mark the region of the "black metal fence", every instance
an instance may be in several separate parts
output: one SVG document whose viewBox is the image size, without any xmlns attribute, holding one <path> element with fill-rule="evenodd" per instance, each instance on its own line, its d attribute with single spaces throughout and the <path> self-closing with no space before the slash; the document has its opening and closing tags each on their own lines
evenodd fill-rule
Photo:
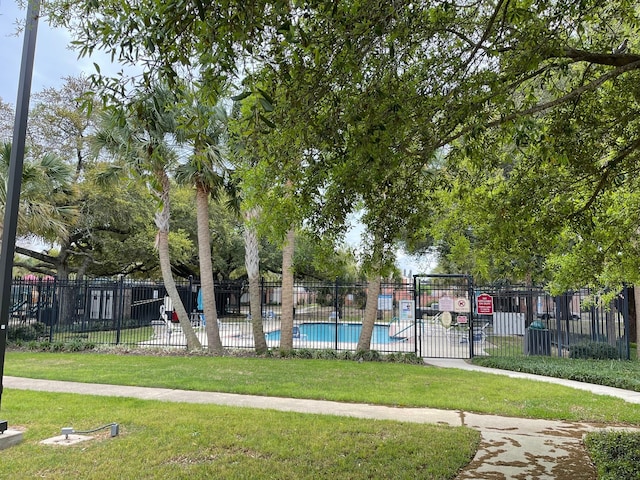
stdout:
<svg viewBox="0 0 640 480">
<path fill-rule="evenodd" d="M 589 344 L 599 344 L 606 345 L 616 350 L 619 358 L 628 359 L 630 338 L 629 309 L 629 290 L 625 287 L 610 300 L 602 300 L 608 297 L 586 288 L 554 296 L 540 288 L 512 287 L 476 288 L 476 296 L 482 293 L 490 295 L 493 300 L 494 314 L 489 316 L 477 315 L 476 321 L 487 325 L 487 338 L 483 354 L 504 356 L 521 355 L 545 355 L 568 357 L 577 349 Z"/>
<path fill-rule="evenodd" d="M 516 287 L 491 288 L 474 286 L 471 277 L 451 275 L 417 277 L 404 283 L 383 283 L 377 299 L 377 316 L 370 348 L 384 353 L 397 352 L 415 353 L 424 357 L 444 357 L 467 358 L 479 355 L 544 355 L 567 356 L 576 345 L 595 342 L 615 347 L 621 359 L 629 356 L 628 294 L 626 289 L 604 306 L 597 294 L 586 289 L 554 297 L 539 289 Z M 48 340 L 52 343 L 87 342 L 110 345 L 186 347 L 186 342 L 179 324 L 173 319 L 171 302 L 162 283 L 113 280 L 59 281 L 53 278 L 39 279 L 30 278 L 13 280 L 11 315 L 8 332 L 9 340 L 35 341 Z M 294 348 L 345 350 L 355 350 L 361 332 L 368 285 L 319 282 L 300 282 L 294 289 Z M 253 349 L 254 341 L 249 308 L 248 284 L 242 282 L 216 283 L 216 305 L 221 337 L 224 347 L 232 349 Z M 282 314 L 282 289 L 279 282 L 261 282 L 262 323 L 268 347 L 277 348 L 280 342 L 280 322 Z M 201 342 L 206 346 L 205 319 L 199 304 L 199 283 L 192 281 L 178 283 L 178 291 Z M 478 309 L 477 297 L 482 294 L 485 303 Z"/>
</svg>

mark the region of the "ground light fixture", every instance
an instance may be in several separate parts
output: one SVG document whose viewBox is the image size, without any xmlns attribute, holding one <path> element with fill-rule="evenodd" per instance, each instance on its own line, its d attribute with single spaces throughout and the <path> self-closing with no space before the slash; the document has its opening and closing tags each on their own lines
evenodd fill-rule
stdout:
<svg viewBox="0 0 640 480">
<path fill-rule="evenodd" d="M 92 433 L 109 428 L 110 428 L 110 436 L 113 437 L 117 436 L 119 433 L 119 423 L 110 423 L 93 429 L 82 431 L 76 430 L 72 427 L 63 427 L 61 430 L 61 435 L 64 435 L 67 440 L 69 435 L 76 434 L 83 435 Z"/>
</svg>

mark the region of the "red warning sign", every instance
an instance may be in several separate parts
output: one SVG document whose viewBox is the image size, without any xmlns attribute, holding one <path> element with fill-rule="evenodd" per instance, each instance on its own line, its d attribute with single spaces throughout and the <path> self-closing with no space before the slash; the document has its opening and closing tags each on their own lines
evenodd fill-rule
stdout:
<svg viewBox="0 0 640 480">
<path fill-rule="evenodd" d="M 476 301 L 477 305 L 477 315 L 491 315 L 494 313 L 493 306 L 493 296 L 486 294 L 479 294 Z"/>
</svg>

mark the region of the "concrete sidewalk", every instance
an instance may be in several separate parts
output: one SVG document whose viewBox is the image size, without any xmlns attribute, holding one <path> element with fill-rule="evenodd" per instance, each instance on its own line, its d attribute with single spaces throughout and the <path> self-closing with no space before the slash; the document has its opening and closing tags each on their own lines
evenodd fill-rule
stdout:
<svg viewBox="0 0 640 480">
<path fill-rule="evenodd" d="M 596 474 L 581 441 L 584 434 L 599 427 L 591 424 L 514 418 L 426 408 L 401 408 L 363 404 L 218 393 L 154 388 L 91 384 L 10 377 L 4 377 L 4 387 L 10 389 L 41 391 L 117 397 L 129 397 L 147 400 L 224 405 L 239 407 L 260 408 L 303 413 L 346 416 L 362 418 L 438 424 L 453 426 L 465 426 L 479 430 L 482 437 L 481 445 L 474 459 L 459 475 L 457 479 L 569 479 L 573 480 L 596 479 Z M 640 395 L 634 392 L 563 381 L 537 376 L 484 368 L 471 365 L 461 360 L 429 360 L 427 364 L 444 368 L 460 368 L 563 384 L 600 394 L 612 395 L 640 404 Z"/>
</svg>

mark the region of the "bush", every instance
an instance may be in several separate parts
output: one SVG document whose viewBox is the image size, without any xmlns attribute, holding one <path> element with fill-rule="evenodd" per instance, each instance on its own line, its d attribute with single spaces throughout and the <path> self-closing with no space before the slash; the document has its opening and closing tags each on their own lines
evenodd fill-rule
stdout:
<svg viewBox="0 0 640 480">
<path fill-rule="evenodd" d="M 7 341 L 10 343 L 20 342 L 22 343 L 36 340 L 45 334 L 46 326 L 42 322 L 38 322 L 28 325 L 17 325 L 9 326 L 7 330 Z"/>
<path fill-rule="evenodd" d="M 85 345 L 83 341 L 79 339 L 76 339 L 70 342 L 69 342 L 64 345 L 64 350 L 68 352 L 77 352 L 81 351 L 85 349 Z"/>
<path fill-rule="evenodd" d="M 96 346 L 95 342 L 85 341 L 77 338 L 67 342 L 56 341 L 52 343 L 47 340 L 40 341 L 34 340 L 27 342 L 15 342 L 14 346 L 21 347 L 34 351 L 53 352 L 77 352 L 91 350 L 95 350 Z"/>
<path fill-rule="evenodd" d="M 585 438 L 585 444 L 591 457 L 595 464 L 598 471 L 598 478 L 603 480 L 635 479 L 640 478 L 640 432 L 610 431 L 601 431 L 588 433 Z"/>
<path fill-rule="evenodd" d="M 341 360 L 353 360 L 354 358 L 354 354 L 350 351 L 343 351 L 342 353 L 341 351 L 338 357 Z"/>
<path fill-rule="evenodd" d="M 314 358 L 314 354 L 312 350 L 308 349 L 300 349 L 296 350 L 293 350 L 293 356 L 297 358 L 306 359 L 310 359 Z"/>
<path fill-rule="evenodd" d="M 421 357 L 420 357 L 414 353 L 401 353 L 392 353 L 385 356 L 382 360 L 385 361 L 395 363 L 412 364 L 417 365 L 424 364 L 424 362 Z"/>
<path fill-rule="evenodd" d="M 339 355 L 337 351 L 332 349 L 328 349 L 326 350 L 315 350 L 314 353 L 314 358 L 319 359 L 338 359 Z"/>
<path fill-rule="evenodd" d="M 354 360 L 363 361 L 371 361 L 375 362 L 377 361 L 381 361 L 381 357 L 380 353 L 375 350 L 360 350 L 355 353 Z"/>
<path fill-rule="evenodd" d="M 596 359 L 600 360 L 607 359 L 618 359 L 620 356 L 618 349 L 613 346 L 603 342 L 586 342 L 569 346 L 569 357 L 579 359 Z"/>
<path fill-rule="evenodd" d="M 23 341 L 28 341 L 37 339 L 37 336 L 34 330 L 30 326 L 22 325 L 17 326 L 10 326 L 7 330 L 7 342 L 11 343 L 22 340 Z"/>
</svg>

